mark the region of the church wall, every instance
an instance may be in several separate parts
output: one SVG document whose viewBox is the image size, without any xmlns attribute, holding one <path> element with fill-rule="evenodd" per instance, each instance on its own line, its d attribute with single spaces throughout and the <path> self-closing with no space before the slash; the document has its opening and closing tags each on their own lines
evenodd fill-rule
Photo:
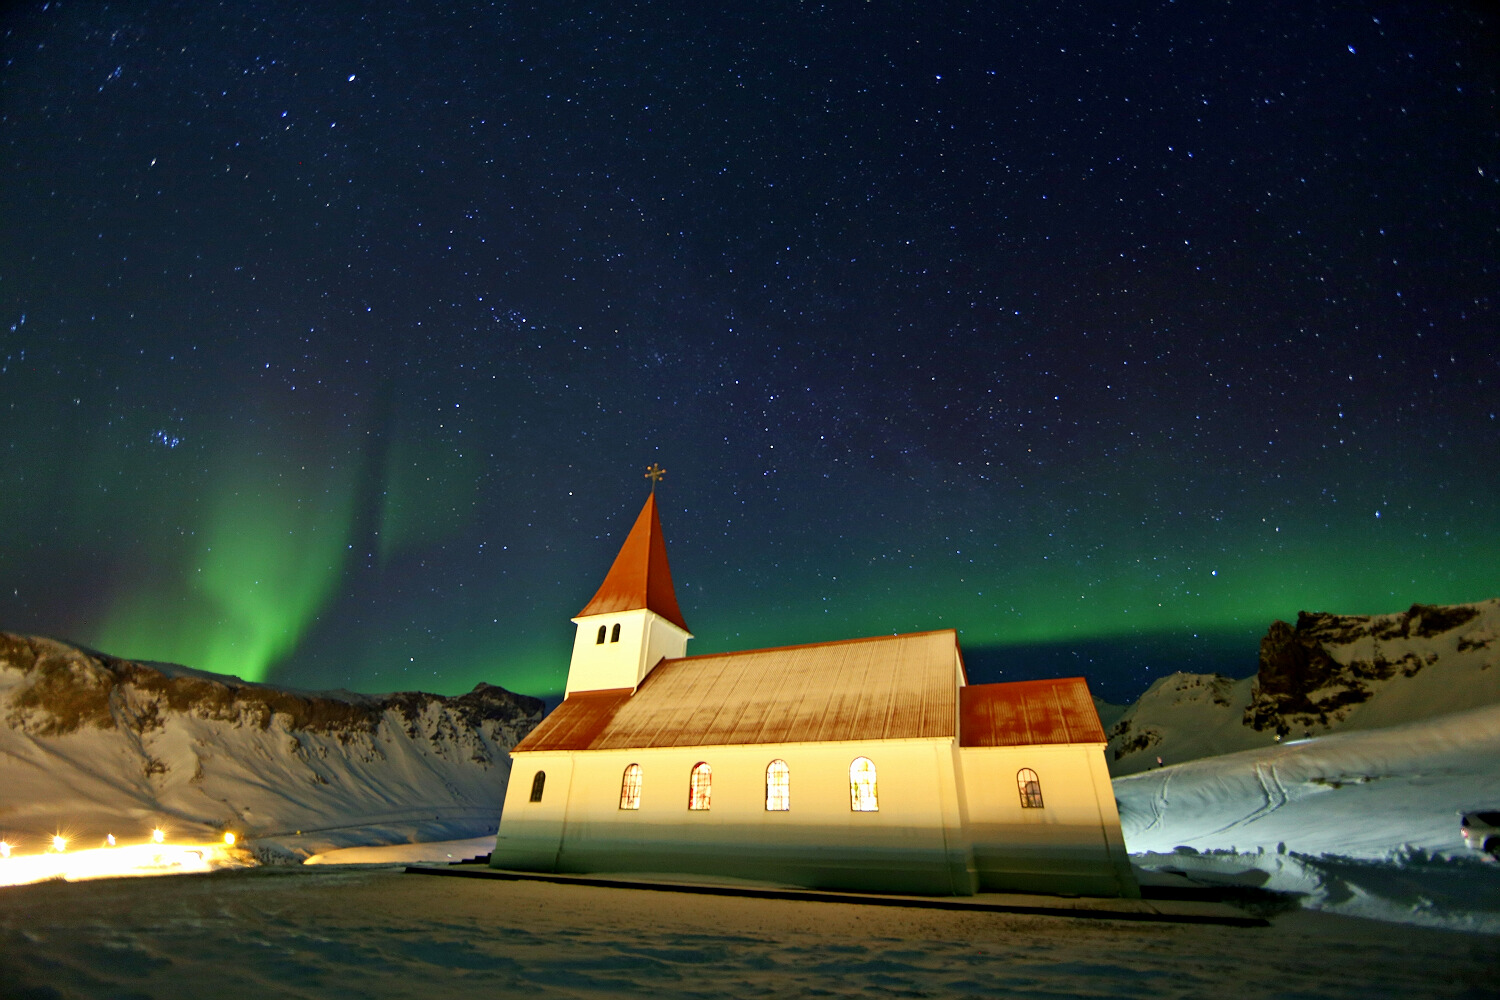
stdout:
<svg viewBox="0 0 1500 1000">
<path fill-rule="evenodd" d="M 568 796 L 573 771 L 571 755 L 564 753 L 528 753 L 512 755 L 510 772 L 495 849 L 491 856 L 491 867 L 531 871 L 553 871 L 563 834 Z M 536 771 L 543 771 L 546 775 L 541 802 L 534 803 L 529 800 Z"/>
<path fill-rule="evenodd" d="M 947 770 L 952 777 L 951 793 L 954 799 L 952 810 L 953 818 L 947 825 L 946 833 L 949 838 L 950 867 L 961 865 L 965 870 L 971 894 L 980 891 L 977 867 L 970 830 L 970 820 L 968 798 L 962 765 L 961 750 L 957 740 L 947 741 L 943 749 L 949 759 Z"/>
<path fill-rule="evenodd" d="M 1102 745 L 1097 753 L 1088 754 L 1087 760 L 1098 804 L 1108 852 L 1117 883 L 1122 887 L 1121 896 L 1139 897 L 1140 893 L 1123 836 L 1118 810 L 1118 806 Z"/>
<path fill-rule="evenodd" d="M 558 828 L 554 804 L 525 801 L 536 766 L 558 766 L 539 754 L 516 754 L 493 866 L 575 872 L 671 872 L 734 877 L 820 888 L 937 894 L 972 893 L 974 885 L 973 863 L 963 833 L 952 740 L 897 740 L 872 743 L 806 743 L 584 752 L 574 754 L 561 847 L 552 866 L 544 848 Z M 849 767 L 857 756 L 868 756 L 877 766 L 878 812 L 856 812 L 851 809 Z M 791 810 L 766 811 L 765 768 L 774 759 L 786 760 L 791 772 Z M 699 812 L 687 809 L 690 772 L 699 760 L 713 766 L 712 808 Z M 630 762 L 642 766 L 642 790 L 639 810 L 619 809 L 621 776 Z"/>
<path fill-rule="evenodd" d="M 1088 895 L 1139 896 L 1126 854 L 1113 793 L 1104 765 L 1102 744 L 1076 744 L 1016 747 L 965 747 L 960 750 L 962 777 L 967 807 L 969 832 L 981 891 L 1072 892 Z M 1023 767 L 1038 774 L 1044 807 L 1023 808 L 1016 776 Z"/>
</svg>

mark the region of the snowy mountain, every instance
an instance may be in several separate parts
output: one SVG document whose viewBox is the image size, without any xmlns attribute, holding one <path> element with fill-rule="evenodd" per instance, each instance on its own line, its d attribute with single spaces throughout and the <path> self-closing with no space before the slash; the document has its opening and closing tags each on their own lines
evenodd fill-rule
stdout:
<svg viewBox="0 0 1500 1000">
<path fill-rule="evenodd" d="M 1437 606 L 1415 604 L 1405 612 L 1374 616 L 1349 616 L 1302 612 L 1295 626 L 1275 621 L 1260 644 L 1260 665 L 1256 676 L 1236 681 L 1219 675 L 1172 674 L 1159 680 L 1109 728 L 1111 772 L 1120 776 L 1157 766 L 1158 757 L 1167 764 L 1277 744 L 1279 739 L 1313 736 L 1334 731 L 1372 729 L 1431 718 L 1500 701 L 1500 598 L 1472 604 Z"/>
<path fill-rule="evenodd" d="M 542 701 L 483 684 L 455 698 L 413 692 L 374 696 L 345 692 L 298 693 L 178 666 L 125 661 L 51 640 L 0 633 L 0 837 L 22 845 L 60 831 L 79 842 L 102 841 L 107 833 L 136 837 L 160 824 L 176 835 L 209 837 L 233 829 L 263 856 L 300 857 L 345 845 L 453 839 L 491 833 L 496 828 L 509 771 L 508 751 L 542 718 Z"/>
</svg>

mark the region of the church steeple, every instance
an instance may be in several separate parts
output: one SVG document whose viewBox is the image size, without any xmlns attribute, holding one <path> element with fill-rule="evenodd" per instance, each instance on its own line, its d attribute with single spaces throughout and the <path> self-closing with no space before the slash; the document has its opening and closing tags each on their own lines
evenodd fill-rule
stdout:
<svg viewBox="0 0 1500 1000">
<path fill-rule="evenodd" d="M 653 478 L 653 489 L 595 595 L 573 620 L 578 628 L 565 692 L 635 688 L 662 658 L 683 656 L 690 635 L 675 595 L 655 498 L 654 487 L 662 472 L 654 466 L 647 476 Z"/>
<path fill-rule="evenodd" d="M 688 629 L 676 599 L 653 489 L 598 591 L 577 617 L 583 617 L 630 610 L 648 609 L 669 620 L 684 631 Z"/>
</svg>

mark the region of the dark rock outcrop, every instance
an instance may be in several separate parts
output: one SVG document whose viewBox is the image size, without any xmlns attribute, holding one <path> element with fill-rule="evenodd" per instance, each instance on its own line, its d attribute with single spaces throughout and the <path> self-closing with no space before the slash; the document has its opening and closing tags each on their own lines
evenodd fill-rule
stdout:
<svg viewBox="0 0 1500 1000">
<path fill-rule="evenodd" d="M 1380 654 L 1380 643 L 1402 640 L 1429 639 L 1467 624 L 1480 613 L 1470 605 L 1444 606 L 1413 604 L 1405 613 L 1381 616 L 1344 616 L 1318 612 L 1300 612 L 1296 626 L 1276 620 L 1260 643 L 1259 667 L 1252 697 L 1244 717 L 1245 724 L 1259 731 L 1273 730 L 1284 735 L 1298 728 L 1325 727 L 1340 720 L 1349 708 L 1369 700 L 1375 684 L 1401 674 L 1410 678 L 1436 659 L 1436 654 L 1421 655 L 1408 649 L 1393 660 Z M 1368 638 L 1374 653 L 1365 657 L 1336 657 L 1333 650 Z"/>
</svg>

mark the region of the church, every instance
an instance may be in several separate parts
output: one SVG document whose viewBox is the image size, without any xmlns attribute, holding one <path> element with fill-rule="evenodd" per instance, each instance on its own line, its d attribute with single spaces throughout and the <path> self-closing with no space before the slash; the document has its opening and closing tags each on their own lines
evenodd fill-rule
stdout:
<svg viewBox="0 0 1500 1000">
<path fill-rule="evenodd" d="M 690 633 L 675 595 L 653 490 L 593 599 L 580 612 L 563 702 L 516 747 L 491 867 L 538 872 L 667 874 L 740 879 L 818 889 L 938 895 L 1001 891 L 1137 897 L 1139 892 L 1128 860 L 1104 756 L 1106 737 L 1083 678 L 969 685 L 954 629 L 695 656 L 685 655 Z"/>
</svg>

